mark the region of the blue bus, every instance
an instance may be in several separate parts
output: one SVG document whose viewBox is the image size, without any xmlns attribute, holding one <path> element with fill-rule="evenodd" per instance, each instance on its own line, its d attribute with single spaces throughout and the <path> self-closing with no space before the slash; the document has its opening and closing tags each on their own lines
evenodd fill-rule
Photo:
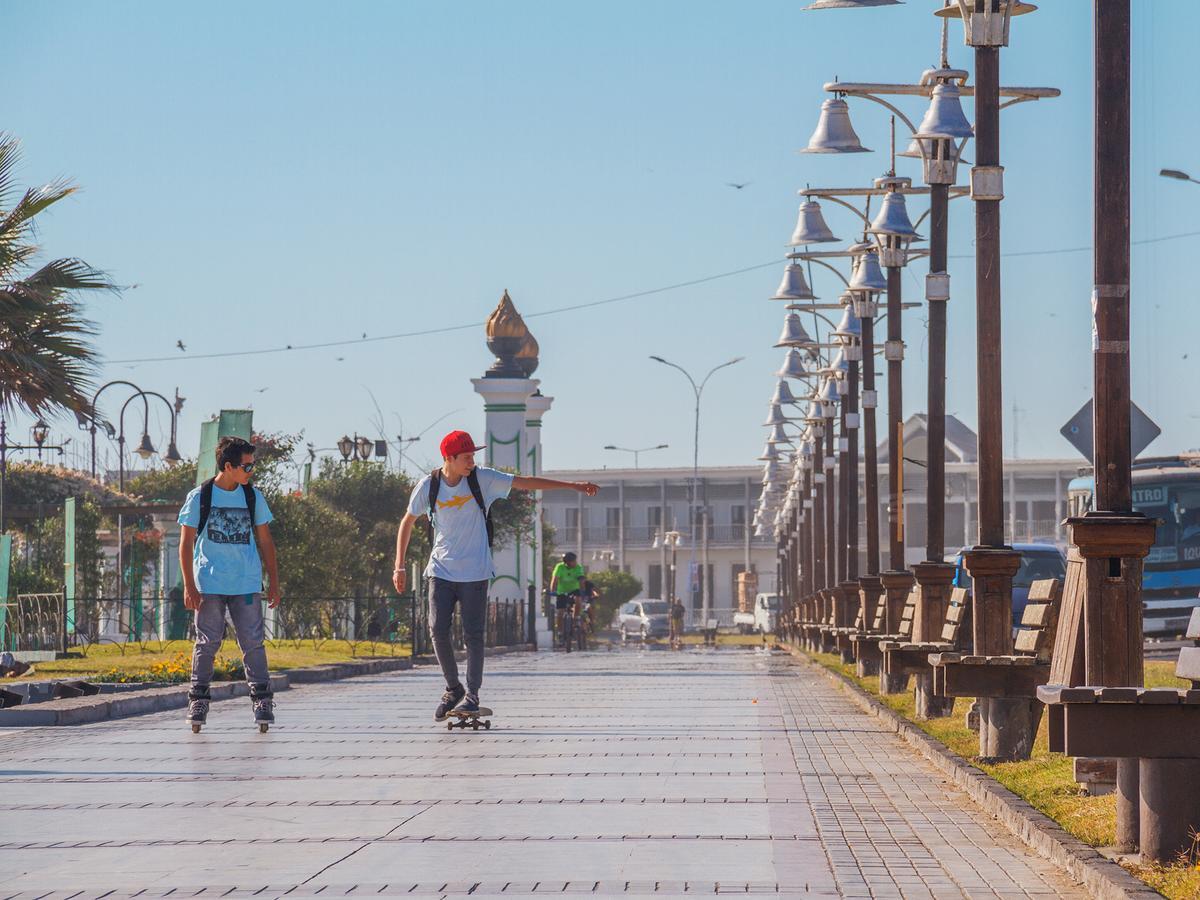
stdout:
<svg viewBox="0 0 1200 900">
<path fill-rule="evenodd" d="M 1155 543 L 1143 564 L 1144 634 L 1165 637 L 1184 634 L 1192 611 L 1200 602 L 1200 456 L 1148 458 L 1134 463 L 1132 471 L 1133 505 L 1135 510 L 1158 521 Z M 1092 508 L 1094 480 L 1090 473 L 1071 480 L 1068 486 L 1068 506 L 1070 516 L 1081 516 Z"/>
</svg>

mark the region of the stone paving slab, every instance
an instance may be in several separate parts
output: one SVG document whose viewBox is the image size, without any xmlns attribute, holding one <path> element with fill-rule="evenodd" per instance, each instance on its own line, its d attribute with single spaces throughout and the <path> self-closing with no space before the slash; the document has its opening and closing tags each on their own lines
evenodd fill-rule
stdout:
<svg viewBox="0 0 1200 900">
<path fill-rule="evenodd" d="M 421 670 L 306 686 L 280 696 L 275 728 L 259 736 L 240 703 L 215 705 L 204 733 L 192 736 L 178 711 L 62 729 L 16 728 L 0 733 L 0 897 L 282 897 L 505 896 L 554 893 L 660 897 L 726 893 L 805 897 L 1081 897 L 1087 895 L 1045 860 L 1035 856 L 913 751 L 816 673 L 781 654 L 756 651 L 662 653 L 631 648 L 617 653 L 515 655 L 489 660 L 483 698 L 496 712 L 491 731 L 449 733 L 430 719 L 442 687 L 435 673 Z"/>
</svg>

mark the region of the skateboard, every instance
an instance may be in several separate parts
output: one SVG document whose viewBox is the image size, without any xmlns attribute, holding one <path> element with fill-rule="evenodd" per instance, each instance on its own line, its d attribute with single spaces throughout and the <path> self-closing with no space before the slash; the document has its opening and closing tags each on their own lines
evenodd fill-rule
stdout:
<svg viewBox="0 0 1200 900">
<path fill-rule="evenodd" d="M 452 731 L 455 727 L 464 729 L 469 727 L 476 731 L 481 727 L 489 731 L 491 724 L 490 719 L 480 719 L 481 716 L 486 717 L 493 715 L 493 710 L 481 706 L 477 712 L 463 712 L 452 710 L 448 712 L 447 729 Z"/>
</svg>

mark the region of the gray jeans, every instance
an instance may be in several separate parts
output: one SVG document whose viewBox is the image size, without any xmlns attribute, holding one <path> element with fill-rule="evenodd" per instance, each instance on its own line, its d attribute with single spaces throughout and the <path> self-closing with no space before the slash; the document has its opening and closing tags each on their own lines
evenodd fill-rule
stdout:
<svg viewBox="0 0 1200 900">
<path fill-rule="evenodd" d="M 262 594 L 243 595 L 202 594 L 201 606 L 195 613 L 195 642 L 193 651 L 191 681 L 193 685 L 209 685 L 213 675 L 215 657 L 224 636 L 226 609 L 233 624 L 238 645 L 241 650 L 247 682 L 251 684 L 269 683 L 270 679 L 264 645 L 264 620 L 262 608 Z"/>
<path fill-rule="evenodd" d="M 430 629 L 435 655 L 441 667 L 448 687 L 457 686 L 460 682 L 450 634 L 454 606 L 460 603 L 464 637 L 467 649 L 466 674 L 466 691 L 476 697 L 482 684 L 484 656 L 484 637 L 489 584 L 487 580 L 471 582 L 455 582 L 434 577 L 430 579 Z"/>
</svg>

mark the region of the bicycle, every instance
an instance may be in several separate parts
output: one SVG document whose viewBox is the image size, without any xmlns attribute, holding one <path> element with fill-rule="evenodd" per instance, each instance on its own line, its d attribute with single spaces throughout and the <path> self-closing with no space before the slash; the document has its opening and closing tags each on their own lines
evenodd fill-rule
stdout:
<svg viewBox="0 0 1200 900">
<path fill-rule="evenodd" d="M 571 618 L 572 630 L 570 643 L 575 643 L 578 650 L 583 651 L 589 649 L 590 618 L 588 612 L 587 605 L 582 598 L 576 598 Z"/>
<path fill-rule="evenodd" d="M 559 595 L 556 599 L 557 614 L 555 631 L 554 635 L 556 649 L 560 644 L 567 652 L 571 652 L 575 637 L 576 620 L 575 607 L 579 602 L 579 596 L 577 592 L 564 595 Z"/>
</svg>

